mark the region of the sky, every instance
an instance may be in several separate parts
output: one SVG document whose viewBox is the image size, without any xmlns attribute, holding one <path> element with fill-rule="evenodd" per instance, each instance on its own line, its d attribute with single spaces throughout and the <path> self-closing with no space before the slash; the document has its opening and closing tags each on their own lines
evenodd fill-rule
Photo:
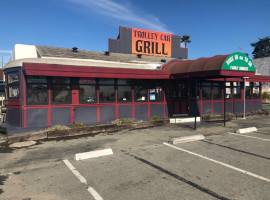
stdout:
<svg viewBox="0 0 270 200">
<path fill-rule="evenodd" d="M 67 0 L 1 0 L 0 9 L 0 54 L 4 59 L 4 63 L 8 62 L 10 54 L 16 44 L 42 45 L 60 47 L 71 48 L 75 46 L 81 49 L 87 50 L 104 51 L 108 51 L 108 38 L 116 39 L 118 35 L 120 26 L 157 31 L 179 35 L 190 35 L 192 42 L 188 44 L 188 59 L 196 59 L 202 57 L 210 57 L 216 55 L 224 55 L 239 51 L 248 53 L 251 58 L 253 49 L 249 44 L 258 41 L 258 38 L 263 38 L 270 35 L 270 0 L 189 0 L 187 1 L 179 0 Z"/>
</svg>

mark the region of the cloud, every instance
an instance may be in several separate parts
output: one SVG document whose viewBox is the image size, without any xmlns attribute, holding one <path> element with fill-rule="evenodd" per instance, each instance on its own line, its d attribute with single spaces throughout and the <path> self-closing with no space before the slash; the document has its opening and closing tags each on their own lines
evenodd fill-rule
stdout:
<svg viewBox="0 0 270 200">
<path fill-rule="evenodd" d="M 138 26 L 152 30 L 163 32 L 172 33 L 166 27 L 166 25 L 159 20 L 158 17 L 151 15 L 139 12 L 134 8 L 130 5 L 117 3 L 112 0 L 67 0 L 75 4 L 77 4 L 81 6 L 86 7 L 102 15 L 108 16 L 115 19 L 128 22 L 134 25 Z"/>
<path fill-rule="evenodd" d="M 5 53 L 9 54 L 13 52 L 9 50 L 0 50 L 0 53 Z"/>
</svg>

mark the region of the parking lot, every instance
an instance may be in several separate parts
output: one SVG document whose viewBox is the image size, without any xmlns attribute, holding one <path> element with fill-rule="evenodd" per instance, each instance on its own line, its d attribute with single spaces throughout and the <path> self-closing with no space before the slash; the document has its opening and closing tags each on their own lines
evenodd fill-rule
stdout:
<svg viewBox="0 0 270 200">
<path fill-rule="evenodd" d="M 0 154 L 1 164 L 0 199 L 66 199 L 118 199 L 246 199 L 270 199 L 270 122 L 269 117 L 254 117 L 246 120 L 240 119 L 228 122 L 226 127 L 222 127 L 222 123 L 206 123 L 200 124 L 196 132 L 186 125 L 175 125 L 171 124 L 161 127 L 130 131 L 124 131 L 113 134 L 103 134 L 92 137 L 84 137 L 51 141 L 42 141 L 37 145 L 25 148 L 13 149 Z M 74 160 L 74 154 L 110 147 L 113 151 L 113 155 L 78 161 Z M 168 143 L 171 138 L 197 134 L 205 134 L 205 140 L 173 145 Z M 249 127 L 254 126 L 258 127 L 258 132 L 239 135 L 233 133 L 239 128 Z"/>
</svg>

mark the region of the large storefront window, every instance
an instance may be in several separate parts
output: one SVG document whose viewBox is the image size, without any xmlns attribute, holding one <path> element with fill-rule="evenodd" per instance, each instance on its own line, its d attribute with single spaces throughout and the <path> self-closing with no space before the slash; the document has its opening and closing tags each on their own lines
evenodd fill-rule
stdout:
<svg viewBox="0 0 270 200">
<path fill-rule="evenodd" d="M 131 84 L 132 86 L 131 80 L 123 79 L 118 79 L 117 82 L 118 86 L 117 87 L 117 98 L 118 102 L 132 102 L 132 89 Z"/>
<path fill-rule="evenodd" d="M 226 99 L 232 99 L 232 83 L 230 82 L 226 82 L 225 85 L 225 95 Z"/>
<path fill-rule="evenodd" d="M 8 99 L 18 99 L 19 97 L 19 72 L 12 72 L 7 74 L 7 85 Z"/>
<path fill-rule="evenodd" d="M 47 105 L 48 103 L 48 88 L 47 77 L 39 76 L 28 76 L 26 79 L 26 101 L 27 105 Z"/>
<path fill-rule="evenodd" d="M 80 104 L 95 103 L 96 103 L 97 100 L 96 95 L 96 82 L 95 78 L 80 78 L 79 81 L 79 100 Z"/>
<path fill-rule="evenodd" d="M 134 94 L 135 102 L 147 102 L 148 100 L 147 95 L 148 97 L 147 85 L 148 85 L 146 81 L 144 80 L 138 80 L 134 81 Z"/>
<path fill-rule="evenodd" d="M 200 101 L 200 87 L 201 89 L 200 84 L 200 83 L 201 82 L 197 81 L 197 94 L 195 94 L 196 92 L 196 80 L 191 80 L 191 84 L 190 95 L 191 99 L 195 99 L 196 96 L 198 101 L 199 99 Z"/>
<path fill-rule="evenodd" d="M 211 83 L 209 82 L 203 82 L 202 85 L 202 100 L 211 100 L 212 98 L 211 87 Z"/>
<path fill-rule="evenodd" d="M 254 82 L 253 85 L 253 99 L 260 99 L 260 83 L 258 82 Z"/>
<path fill-rule="evenodd" d="M 234 99 L 242 99 L 242 95 L 241 91 L 242 87 L 242 83 L 240 82 L 233 82 L 233 89 Z"/>
<path fill-rule="evenodd" d="M 222 83 L 224 82 L 213 82 L 213 99 L 216 100 L 221 100 L 222 98 Z"/>
<path fill-rule="evenodd" d="M 115 101 L 115 83 L 114 79 L 100 79 L 99 82 L 99 102 L 102 103 L 114 103 Z"/>
<path fill-rule="evenodd" d="M 248 99 L 252 99 L 252 84 L 250 82 L 246 82 L 245 94 L 245 98 Z"/>
<path fill-rule="evenodd" d="M 162 87 L 162 82 L 155 81 L 154 80 L 151 84 L 149 91 L 149 100 L 152 101 L 163 101 L 164 97 L 163 99 L 164 96 Z"/>
<path fill-rule="evenodd" d="M 70 78 L 62 77 L 53 77 L 51 80 L 51 100 L 52 104 L 71 104 L 72 102 L 71 89 Z"/>
</svg>

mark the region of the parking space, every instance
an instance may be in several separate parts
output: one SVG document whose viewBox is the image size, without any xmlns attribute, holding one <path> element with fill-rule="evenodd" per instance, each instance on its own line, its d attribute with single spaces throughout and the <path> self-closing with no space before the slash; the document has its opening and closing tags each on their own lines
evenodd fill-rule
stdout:
<svg viewBox="0 0 270 200">
<path fill-rule="evenodd" d="M 98 158 L 78 162 L 72 161 L 73 165 L 77 168 L 95 189 L 96 187 L 104 199 L 206 199 L 267 199 L 270 195 L 269 191 L 270 187 L 270 175 L 269 166 L 270 162 L 269 153 L 269 144 L 261 141 L 254 141 L 249 138 L 240 138 L 227 134 L 216 136 L 210 136 L 204 141 L 200 141 L 175 145 L 174 146 L 203 156 L 218 161 L 216 162 L 192 155 L 192 154 L 172 148 L 169 146 L 159 144 L 146 146 L 139 148 L 131 148 L 127 150 L 116 149 L 113 156 L 109 157 Z M 229 168 L 225 165 L 232 166 Z"/>
<path fill-rule="evenodd" d="M 112 135 L 100 135 L 95 137 L 81 138 L 69 140 L 45 142 L 36 146 L 16 150 L 7 158 L 1 174 L 9 174 L 3 185 L 1 199 L 66 199 L 93 199 L 97 200 L 106 199 L 218 199 L 269 199 L 270 193 L 270 140 L 270 131 L 265 127 L 260 127 L 258 132 L 245 134 L 247 137 L 230 134 L 232 128 L 217 128 L 215 134 L 212 129 L 206 132 L 207 127 L 193 131 L 182 126 L 170 125 L 151 129 L 123 132 Z M 103 148 L 112 148 L 113 155 L 78 161 L 74 160 L 74 154 Z M 205 140 L 173 145 L 166 143 L 171 137 L 192 134 L 205 131 L 206 138 Z M 251 137 L 255 137 L 268 140 L 261 140 Z M 19 191 L 14 194 L 14 190 Z"/>
</svg>

